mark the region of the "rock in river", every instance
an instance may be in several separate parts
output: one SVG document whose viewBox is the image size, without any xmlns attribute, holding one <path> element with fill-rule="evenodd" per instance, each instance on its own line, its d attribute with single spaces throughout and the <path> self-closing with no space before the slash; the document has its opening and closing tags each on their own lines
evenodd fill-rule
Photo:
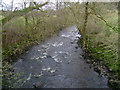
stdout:
<svg viewBox="0 0 120 90">
<path fill-rule="evenodd" d="M 41 82 L 37 82 L 33 84 L 34 88 L 41 88 L 45 85 Z"/>
</svg>

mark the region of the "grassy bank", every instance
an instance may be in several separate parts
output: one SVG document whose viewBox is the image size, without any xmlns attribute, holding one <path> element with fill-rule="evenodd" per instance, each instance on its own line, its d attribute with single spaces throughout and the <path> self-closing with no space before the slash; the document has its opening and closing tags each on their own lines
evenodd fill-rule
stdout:
<svg viewBox="0 0 120 90">
<path fill-rule="evenodd" d="M 118 14 L 116 10 L 115 11 L 113 10 L 112 12 L 108 12 L 102 15 L 104 18 L 108 23 L 110 25 L 115 27 L 116 28 L 112 29 L 108 26 L 101 20 L 94 15 L 90 15 L 88 19 L 86 34 L 87 34 L 87 43 L 86 43 L 88 47 L 88 48 L 85 49 L 86 54 L 89 59 L 93 60 L 92 63 L 97 62 L 102 63 L 107 67 L 109 74 L 109 82 L 110 86 L 115 88 L 120 87 L 120 80 L 119 82 L 120 76 L 120 61 L 118 59 Z M 100 71 L 104 68 L 102 67 L 104 66 L 100 65 L 95 66 L 97 67 L 97 71 Z"/>
<path fill-rule="evenodd" d="M 3 28 L 3 60 L 4 60 L 9 58 L 10 61 L 10 57 L 11 57 L 15 55 L 21 54 L 26 48 L 36 43 L 40 43 L 42 42 L 49 37 L 54 35 L 60 31 L 63 27 L 67 26 L 66 19 L 65 21 L 64 17 L 58 16 L 60 15 L 55 14 L 48 16 L 47 15 L 47 14 L 42 13 L 45 14 L 34 18 L 35 19 L 33 22 L 33 19 L 30 15 L 28 18 L 28 24 L 27 29 L 25 25 L 25 21 L 24 17 L 19 17 L 15 18 L 6 24 Z M 40 13 L 38 12 L 37 12 L 38 14 Z"/>
<path fill-rule="evenodd" d="M 2 40 L 3 44 L 2 45 L 3 53 L 2 51 L 3 59 L 3 87 L 9 88 L 18 87 L 20 87 L 15 85 L 17 81 L 19 81 L 14 74 L 13 70 L 13 66 L 11 65 L 17 57 L 18 57 L 31 47 L 31 46 L 44 42 L 44 41 L 52 36 L 56 35 L 60 32 L 59 31 L 68 26 L 72 24 L 73 24 L 71 19 L 69 18 L 72 18 L 67 15 L 68 14 L 64 14 L 64 16 L 61 15 L 66 12 L 65 10 L 61 9 L 57 11 L 50 10 L 52 11 L 47 11 L 47 13 L 43 13 L 36 11 L 32 11 L 34 12 L 29 13 L 27 18 L 28 20 L 28 24 L 26 28 L 25 22 L 25 18 L 22 16 L 23 17 L 19 17 L 13 18 L 10 22 L 6 23 L 3 27 Z M 11 80 L 16 81 L 14 84 L 11 84 Z M 50 13 L 51 12 L 53 13 Z"/>
</svg>

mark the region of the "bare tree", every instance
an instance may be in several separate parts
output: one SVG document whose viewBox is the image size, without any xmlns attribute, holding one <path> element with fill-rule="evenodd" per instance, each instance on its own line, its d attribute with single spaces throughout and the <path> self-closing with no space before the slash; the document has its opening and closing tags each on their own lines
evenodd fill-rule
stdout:
<svg viewBox="0 0 120 90">
<path fill-rule="evenodd" d="M 59 2 L 60 1 L 56 0 L 56 10 L 60 9 L 59 8 Z"/>
<path fill-rule="evenodd" d="M 87 1 L 85 4 L 85 16 L 83 28 L 83 48 L 87 48 L 86 42 L 88 41 L 85 39 L 87 39 L 86 30 L 88 19 L 88 7 L 89 3 Z"/>
<path fill-rule="evenodd" d="M 36 6 L 31 7 L 27 7 L 21 10 L 14 11 L 9 15 L 2 19 L 2 25 L 4 25 L 5 24 L 13 18 L 15 17 L 22 16 L 29 12 L 30 11 L 34 10 L 35 9 L 42 11 L 44 11 L 39 8 L 49 3 L 47 2 L 46 2 L 42 4 L 36 4 L 34 1 L 34 5 Z"/>
<path fill-rule="evenodd" d="M 12 0 L 11 3 L 11 12 L 13 10 L 14 6 L 14 0 Z"/>
<path fill-rule="evenodd" d="M 25 24 L 27 30 L 28 24 L 28 16 L 26 12 L 24 17 L 25 19 Z M 24 3 L 24 6 L 23 6 L 25 10 L 27 7 L 26 8 L 27 2 L 22 2 Z"/>
</svg>

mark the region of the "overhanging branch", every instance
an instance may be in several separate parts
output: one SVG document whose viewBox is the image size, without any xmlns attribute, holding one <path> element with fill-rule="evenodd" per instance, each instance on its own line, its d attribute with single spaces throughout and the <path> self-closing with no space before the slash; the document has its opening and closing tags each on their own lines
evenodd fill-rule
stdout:
<svg viewBox="0 0 120 90">
<path fill-rule="evenodd" d="M 33 10 L 36 9 L 41 11 L 44 12 L 43 10 L 39 9 L 41 7 L 49 3 L 47 2 L 49 1 L 46 2 L 42 4 L 36 4 L 35 6 L 26 8 L 21 10 L 15 11 L 13 11 L 10 15 L 5 17 L 5 18 L 2 19 L 2 25 L 4 25 L 13 18 L 17 16 L 22 16 L 26 13 L 28 13 L 28 12 Z"/>
</svg>

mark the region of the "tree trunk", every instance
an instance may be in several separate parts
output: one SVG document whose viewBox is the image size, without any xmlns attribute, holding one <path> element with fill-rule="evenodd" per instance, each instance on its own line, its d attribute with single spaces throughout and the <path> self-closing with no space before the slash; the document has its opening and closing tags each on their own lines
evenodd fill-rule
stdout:
<svg viewBox="0 0 120 90">
<path fill-rule="evenodd" d="M 56 10 L 60 9 L 59 8 L 59 4 L 58 0 L 56 0 Z"/>
<path fill-rule="evenodd" d="M 86 30 L 88 19 L 88 4 L 90 3 L 86 2 L 85 5 L 85 16 L 83 28 L 83 48 L 86 49 L 87 49 L 87 44 L 86 46 L 87 42 L 86 44 L 87 40 Z"/>
<path fill-rule="evenodd" d="M 27 30 L 28 27 L 28 17 L 27 12 L 24 17 L 25 21 L 25 26 Z M 24 2 L 24 7 L 26 10 L 26 2 Z"/>
</svg>

